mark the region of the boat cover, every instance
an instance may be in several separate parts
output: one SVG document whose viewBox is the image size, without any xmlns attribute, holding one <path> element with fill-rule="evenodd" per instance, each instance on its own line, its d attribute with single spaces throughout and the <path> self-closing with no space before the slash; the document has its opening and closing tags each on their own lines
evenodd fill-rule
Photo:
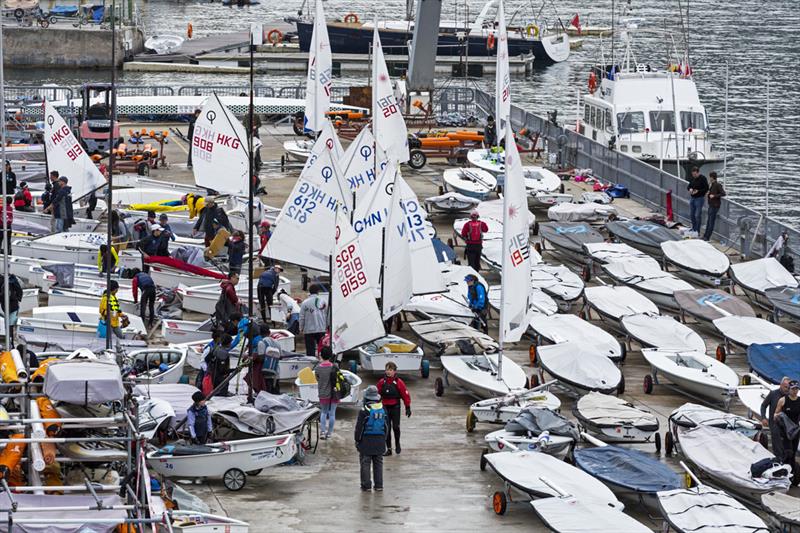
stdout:
<svg viewBox="0 0 800 533">
<path fill-rule="evenodd" d="M 279 395 L 274 395 L 262 390 L 255 399 L 254 405 L 248 404 L 246 396 L 213 397 L 207 404 L 212 416 L 217 416 L 225 420 L 241 432 L 256 436 L 265 436 L 275 434 L 281 434 L 299 430 L 307 419 L 315 416 L 319 413 L 319 409 L 309 402 L 300 400 L 285 394 Z"/>
<path fill-rule="evenodd" d="M 790 287 L 794 288 L 798 287 L 798 281 L 789 271 L 785 269 L 777 259 L 770 257 L 732 264 L 730 268 L 731 275 L 736 283 L 744 288 L 758 292 L 763 292 L 767 289 L 781 287 Z"/>
<path fill-rule="evenodd" d="M 476 207 L 481 201 L 457 192 L 448 192 L 442 195 L 434 196 L 425 199 L 426 204 L 431 205 L 439 210 L 456 212 L 463 211 L 467 211 Z"/>
<path fill-rule="evenodd" d="M 670 414 L 669 419 L 680 427 L 687 428 L 693 428 L 700 425 L 713 427 L 730 431 L 742 430 L 747 431 L 760 428 L 760 424 L 750 419 L 731 413 L 689 402 L 676 409 Z"/>
<path fill-rule="evenodd" d="M 475 348 L 477 353 L 490 353 L 498 351 L 497 342 L 491 337 L 463 323 L 450 319 L 435 319 L 431 320 L 411 322 L 409 326 L 415 334 L 425 342 L 438 347 L 445 354 L 456 354 L 461 353 L 457 346 L 458 341 L 465 340 Z"/>
<path fill-rule="evenodd" d="M 608 332 L 573 314 L 555 314 L 551 316 L 540 315 L 531 317 L 530 326 L 537 334 L 554 343 L 571 341 L 581 345 L 589 345 L 594 347 L 597 352 L 612 358 L 621 358 L 622 350 L 618 341 Z"/>
<path fill-rule="evenodd" d="M 708 532 L 723 533 L 766 533 L 770 531 L 764 521 L 746 507 L 724 492 L 704 485 L 688 489 L 679 489 L 661 492 L 657 494 L 661 511 L 673 529 L 680 533 Z"/>
<path fill-rule="evenodd" d="M 800 318 L 800 289 L 788 287 L 768 289 L 764 292 L 774 308 L 782 313 L 794 318 Z"/>
<path fill-rule="evenodd" d="M 787 469 L 787 476 L 773 478 L 753 477 L 750 470 L 751 465 L 764 459 L 776 460 L 774 455 L 759 443 L 739 433 L 710 426 L 701 425 L 682 433 L 680 437 L 681 450 L 686 457 L 711 477 L 738 492 L 746 493 L 775 491 L 786 492 L 790 486 L 790 477 Z"/>
<path fill-rule="evenodd" d="M 8 532 L 11 521 L 14 533 L 109 533 L 117 530 L 117 525 L 125 522 L 128 512 L 124 509 L 108 509 L 113 506 L 121 506 L 125 503 L 118 495 L 110 493 L 102 493 L 103 510 L 97 510 L 97 500 L 91 495 L 43 495 L 20 493 L 14 493 L 13 498 L 13 506 L 17 506 L 21 511 L 12 512 L 13 522 L 9 517 L 9 513 L 0 510 L 0 532 Z M 26 520 L 41 520 L 44 516 L 62 519 L 74 519 L 74 523 L 25 523 Z M 7 492 L 3 492 L 0 496 L 0 509 L 12 509 L 12 501 Z M 76 510 L 45 513 L 38 509 L 50 509 L 73 506 Z M 109 521 L 105 524 L 90 521 L 94 519 Z"/>
<path fill-rule="evenodd" d="M 659 423 L 657 417 L 651 413 L 636 408 L 632 404 L 621 398 L 596 392 L 589 392 L 578 400 L 576 407 L 576 415 L 580 420 L 601 428 L 616 427 L 623 425 L 633 426 L 644 431 L 658 431 Z"/>
<path fill-rule="evenodd" d="M 656 268 L 661 269 L 659 263 L 649 255 L 624 243 L 618 243 L 601 242 L 597 243 L 584 243 L 584 253 L 588 254 L 591 258 L 601 264 L 619 261 L 626 261 L 635 260 L 649 263 Z"/>
<path fill-rule="evenodd" d="M 637 246 L 652 248 L 656 250 L 660 250 L 661 242 L 682 240 L 679 233 L 664 226 L 652 222 L 639 220 L 628 220 L 626 221 L 613 221 L 606 224 L 606 227 L 610 234 L 622 241 Z"/>
<path fill-rule="evenodd" d="M 583 244 L 603 242 L 604 238 L 600 233 L 586 222 L 551 222 L 539 224 L 539 232 L 540 236 L 558 248 L 562 248 L 574 253 L 583 254 Z"/>
<path fill-rule="evenodd" d="M 541 314 L 552 315 L 558 312 L 558 306 L 551 296 L 537 288 L 531 287 L 529 298 L 529 308 L 530 312 L 537 315 Z M 496 285 L 489 288 L 488 296 L 490 305 L 496 310 L 500 310 L 501 300 L 501 285 Z"/>
<path fill-rule="evenodd" d="M 613 206 L 594 203 L 572 203 L 564 202 L 548 208 L 548 218 L 553 221 L 566 222 L 588 221 L 589 222 L 602 220 L 612 214 L 616 214 L 618 210 Z"/>
<path fill-rule="evenodd" d="M 553 435 L 557 435 L 571 438 L 577 442 L 580 436 L 577 425 L 556 412 L 546 408 L 538 407 L 526 407 L 514 418 L 505 424 L 505 430 L 511 433 L 519 435 L 526 434 L 537 436 L 546 431 Z"/>
<path fill-rule="evenodd" d="M 533 265 L 531 269 L 531 285 L 542 290 L 551 296 L 567 302 L 570 302 L 580 297 L 584 289 L 584 283 L 582 279 L 568 268 L 562 265 L 549 265 L 542 264 L 538 265 Z"/>
<path fill-rule="evenodd" d="M 674 274 L 661 270 L 656 262 L 629 261 L 611 263 L 603 265 L 603 269 L 617 281 L 634 286 L 642 290 L 672 296 L 675 291 L 693 289 L 692 285 L 678 278 Z"/>
<path fill-rule="evenodd" d="M 646 314 L 636 314 L 622 317 L 620 321 L 625 331 L 644 346 L 658 348 L 706 352 L 706 346 L 702 337 L 689 327 L 670 316 Z"/>
<path fill-rule="evenodd" d="M 699 319 L 710 321 L 723 317 L 727 314 L 739 316 L 754 317 L 755 313 L 750 305 L 743 300 L 725 291 L 718 289 L 696 289 L 698 290 L 676 291 L 674 297 L 680 309 L 685 312 Z"/>
<path fill-rule="evenodd" d="M 43 330 L 41 333 L 33 332 L 20 333 L 20 338 L 24 340 L 27 345 L 41 347 L 41 351 L 62 351 L 71 352 L 80 348 L 86 348 L 93 352 L 103 351 L 106 347 L 106 339 L 98 338 L 95 335 L 90 337 L 84 334 L 77 334 L 69 331 Z M 114 346 L 120 346 L 126 350 L 139 349 L 143 349 L 148 347 L 146 341 L 141 340 L 119 339 L 115 338 L 113 341 Z"/>
<path fill-rule="evenodd" d="M 616 320 L 624 316 L 643 313 L 658 315 L 659 311 L 657 306 L 645 296 L 629 287 L 623 286 L 597 286 L 585 288 L 584 295 L 588 303 L 599 312 Z"/>
<path fill-rule="evenodd" d="M 594 533 L 600 531 L 612 531 L 616 533 L 650 533 L 651 529 L 642 524 L 638 521 L 620 511 L 607 506 L 572 498 L 556 498 L 541 499 L 530 502 L 535 511 L 544 523 L 550 530 L 561 533 Z"/>
<path fill-rule="evenodd" d="M 173 409 L 175 413 L 175 420 L 171 423 L 174 426 L 181 422 L 186 416 L 187 410 L 192 404 L 191 396 L 200 389 L 189 384 L 173 383 L 175 384 L 144 384 L 136 385 L 133 390 L 133 395 L 147 398 L 158 399 L 166 401 Z"/>
<path fill-rule="evenodd" d="M 537 347 L 537 356 L 544 369 L 555 378 L 562 382 L 584 390 L 595 390 L 603 392 L 615 392 L 621 380 L 621 372 L 613 362 L 602 353 L 597 351 L 591 344 L 580 344 L 572 342 L 564 342 L 557 344 Z"/>
<path fill-rule="evenodd" d="M 595 477 L 602 481 L 623 487 L 627 489 L 642 493 L 650 493 L 681 488 L 683 484 L 682 477 L 667 466 L 650 455 L 639 451 L 615 446 L 604 446 L 574 450 L 575 465 Z"/>
<path fill-rule="evenodd" d="M 796 497 L 780 493 L 769 493 L 762 496 L 762 503 L 769 513 L 779 518 L 782 524 L 787 524 L 800 525 L 800 500 Z"/>
<path fill-rule="evenodd" d="M 499 233 L 496 238 L 487 238 L 483 240 L 482 255 L 482 259 L 491 267 L 497 270 L 501 270 L 502 266 L 502 233 Z M 542 257 L 531 244 L 529 246 L 530 264 L 535 265 L 542 263 Z M 502 225 L 499 229 L 502 231 Z"/>
<path fill-rule="evenodd" d="M 772 344 L 751 344 L 748 348 L 747 355 L 750 368 L 760 377 L 773 384 L 779 384 L 784 376 L 788 376 L 795 380 L 800 374 L 800 343 L 774 343 Z"/>
<path fill-rule="evenodd" d="M 698 273 L 716 277 L 724 275 L 730 267 L 730 261 L 727 255 L 708 242 L 701 239 L 688 239 L 679 241 L 667 241 L 660 243 L 663 253 L 667 261 L 683 269 Z"/>
<path fill-rule="evenodd" d="M 489 218 L 499 222 L 501 227 L 504 213 L 503 199 L 501 197 L 500 199 L 488 200 L 480 202 L 476 209 L 479 213 L 480 217 L 483 219 Z M 535 223 L 535 215 L 529 210 L 527 210 L 529 227 Z"/>
<path fill-rule="evenodd" d="M 122 400 L 125 393 L 119 366 L 114 363 L 108 363 L 97 361 L 76 360 L 55 362 L 49 365 L 46 372 L 44 383 L 44 393 L 50 400 L 83 405 L 90 404 L 98 404 Z"/>
<path fill-rule="evenodd" d="M 747 346 L 752 344 L 795 343 L 800 342 L 800 337 L 778 325 L 763 319 L 752 317 L 726 316 L 713 321 L 714 326 L 727 338 L 738 345 Z"/>
</svg>

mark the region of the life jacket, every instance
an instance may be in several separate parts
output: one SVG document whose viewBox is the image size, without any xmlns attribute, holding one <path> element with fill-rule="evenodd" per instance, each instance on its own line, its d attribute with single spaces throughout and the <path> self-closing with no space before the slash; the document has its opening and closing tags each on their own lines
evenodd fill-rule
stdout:
<svg viewBox="0 0 800 533">
<path fill-rule="evenodd" d="M 482 241 L 482 237 L 483 233 L 482 228 L 483 223 L 479 220 L 470 220 L 467 224 L 467 231 L 466 240 L 467 244 L 480 244 Z"/>
<path fill-rule="evenodd" d="M 364 407 L 368 414 L 364 427 L 363 435 L 377 435 L 384 436 L 386 432 L 386 421 L 385 423 L 386 414 L 381 402 L 377 402 Z"/>
<path fill-rule="evenodd" d="M 390 379 L 385 377 L 379 393 L 382 399 L 397 400 L 401 399 L 401 395 L 399 389 L 397 385 L 397 378 Z"/>
</svg>

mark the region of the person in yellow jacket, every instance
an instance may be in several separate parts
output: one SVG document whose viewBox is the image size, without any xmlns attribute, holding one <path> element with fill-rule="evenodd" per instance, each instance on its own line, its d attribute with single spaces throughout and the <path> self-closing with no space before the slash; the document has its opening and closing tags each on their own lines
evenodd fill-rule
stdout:
<svg viewBox="0 0 800 533">
<path fill-rule="evenodd" d="M 116 249 L 112 246 L 109 252 L 109 247 L 105 244 L 101 244 L 97 256 L 97 265 L 99 273 L 103 274 L 109 271 L 114 272 L 119 264 L 119 258 Z"/>
<path fill-rule="evenodd" d="M 122 324 L 126 321 L 127 317 L 121 311 L 119 303 L 116 295 L 119 289 L 119 285 L 117 281 L 111 280 L 108 291 L 105 291 L 101 299 L 99 309 L 100 319 L 106 322 L 107 334 L 109 329 L 119 338 L 123 340 L 124 336 L 122 330 Z"/>
<path fill-rule="evenodd" d="M 205 206 L 205 198 L 201 196 L 197 196 L 192 193 L 186 194 L 185 201 L 187 206 L 189 210 L 189 219 L 194 219 L 202 210 Z"/>
</svg>

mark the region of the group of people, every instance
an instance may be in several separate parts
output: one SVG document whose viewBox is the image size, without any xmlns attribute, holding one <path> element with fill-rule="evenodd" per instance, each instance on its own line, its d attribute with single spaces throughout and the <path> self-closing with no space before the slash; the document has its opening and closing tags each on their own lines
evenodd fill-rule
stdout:
<svg viewBox="0 0 800 533">
<path fill-rule="evenodd" d="M 779 387 L 767 394 L 761 406 L 760 413 L 763 427 L 769 427 L 772 450 L 776 458 L 783 463 L 791 466 L 795 484 L 800 480 L 800 471 L 796 462 L 797 451 L 800 444 L 800 399 L 798 395 L 800 391 L 800 382 L 783 376 Z"/>
<path fill-rule="evenodd" d="M 718 180 L 717 173 L 712 171 L 709 175 L 710 181 L 701 173 L 699 167 L 694 166 L 691 170 L 691 177 L 687 186 L 690 197 L 690 211 L 691 231 L 699 237 L 702 224 L 702 214 L 704 205 L 707 197 L 708 203 L 708 211 L 705 231 L 702 238 L 708 242 L 713 234 L 717 215 L 721 206 L 721 198 L 727 195 L 723 186 Z"/>
</svg>

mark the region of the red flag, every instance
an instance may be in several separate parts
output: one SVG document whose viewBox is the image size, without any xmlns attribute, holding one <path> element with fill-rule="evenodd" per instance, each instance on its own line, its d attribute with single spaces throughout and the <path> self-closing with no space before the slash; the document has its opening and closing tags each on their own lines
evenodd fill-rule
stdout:
<svg viewBox="0 0 800 533">
<path fill-rule="evenodd" d="M 580 35 L 582 30 L 581 31 L 581 26 L 579 18 L 579 15 L 576 13 L 570 22 L 570 25 L 574 26 L 578 31 L 579 36 Z"/>
</svg>

